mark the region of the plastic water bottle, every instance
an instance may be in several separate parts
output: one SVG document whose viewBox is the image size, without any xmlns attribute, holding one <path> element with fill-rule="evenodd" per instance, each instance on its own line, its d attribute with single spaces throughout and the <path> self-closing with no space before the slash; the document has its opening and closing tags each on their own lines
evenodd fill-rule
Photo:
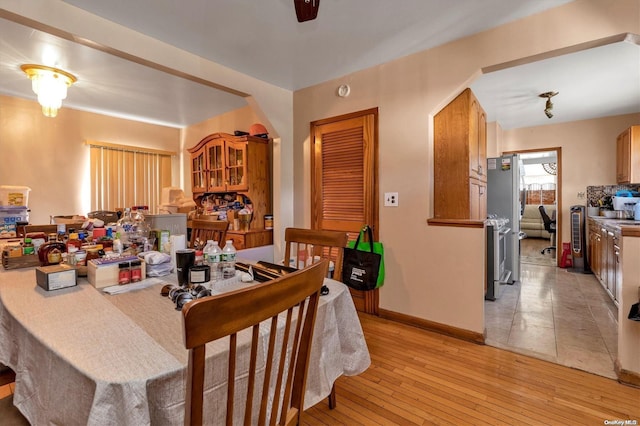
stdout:
<svg viewBox="0 0 640 426">
<path fill-rule="evenodd" d="M 221 279 L 222 273 L 220 265 L 221 255 L 222 250 L 219 246 L 217 241 L 208 240 L 204 250 L 205 263 L 210 266 L 210 275 L 211 281 L 217 281 Z"/>
<path fill-rule="evenodd" d="M 123 244 L 120 238 L 120 233 L 116 231 L 116 236 L 112 244 L 112 251 L 118 254 L 119 255 L 121 255 L 123 251 Z"/>
<path fill-rule="evenodd" d="M 224 279 L 231 278 L 235 276 L 236 250 L 234 246 L 232 240 L 227 240 L 221 254 L 222 272 L 222 278 Z"/>
<path fill-rule="evenodd" d="M 208 264 L 209 260 L 208 261 L 209 254 L 211 251 L 213 247 L 213 240 L 207 240 L 207 242 L 203 249 L 203 252 L 204 262 Z"/>
<path fill-rule="evenodd" d="M 202 264 L 208 265 L 209 263 L 209 259 L 208 261 L 209 254 L 213 247 L 213 240 L 207 240 L 207 241 L 206 245 L 202 248 L 203 257 L 202 262 Z"/>
</svg>

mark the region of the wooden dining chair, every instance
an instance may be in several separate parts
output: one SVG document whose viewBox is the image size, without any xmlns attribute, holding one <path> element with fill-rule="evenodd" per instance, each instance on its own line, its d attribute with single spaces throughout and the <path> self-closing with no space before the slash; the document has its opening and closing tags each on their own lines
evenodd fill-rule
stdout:
<svg viewBox="0 0 640 426">
<path fill-rule="evenodd" d="M 334 268 L 332 278 L 341 281 L 344 248 L 348 240 L 348 234 L 345 232 L 322 230 L 316 230 L 300 228 L 286 228 L 285 233 L 285 265 L 292 266 L 297 268 L 309 261 L 312 263 L 318 261 L 318 259 L 326 259 L 331 260 L 334 264 Z"/>
<path fill-rule="evenodd" d="M 285 231 L 285 264 L 291 266 L 298 267 L 305 263 L 309 259 L 313 262 L 317 261 L 316 256 L 322 259 L 326 259 L 331 260 L 334 264 L 334 269 L 331 277 L 339 281 L 342 281 L 342 270 L 344 247 L 346 247 L 348 239 L 348 234 L 344 232 L 324 230 L 316 230 L 300 228 L 287 228 Z M 328 402 L 330 409 L 335 409 L 337 402 L 336 393 L 334 385 L 328 398 Z"/>
<path fill-rule="evenodd" d="M 199 425 L 203 423 L 206 343 L 229 336 L 229 348 L 226 409 L 226 425 L 232 425 L 234 415 L 237 341 L 239 332 L 251 327 L 250 351 L 244 419 L 244 425 L 256 424 L 252 403 L 257 391 L 261 396 L 257 425 L 274 424 L 280 414 L 278 425 L 298 425 L 303 411 L 307 372 L 314 327 L 321 289 L 328 265 L 326 260 L 277 279 L 236 291 L 195 300 L 186 304 L 182 310 L 185 347 L 189 350 L 185 407 L 185 425 Z M 260 323 L 269 319 L 270 328 L 262 384 L 257 373 L 262 367 L 257 365 L 260 343 Z M 284 334 L 277 338 L 279 324 L 284 321 Z M 246 371 L 241 365 L 240 371 Z"/>
<path fill-rule="evenodd" d="M 191 226 L 190 247 L 194 248 L 197 241 L 202 245 L 206 244 L 207 240 L 218 241 L 220 248 L 224 247 L 225 243 L 226 235 L 230 222 L 217 220 L 213 221 L 200 219 L 195 219 L 191 221 Z"/>
</svg>

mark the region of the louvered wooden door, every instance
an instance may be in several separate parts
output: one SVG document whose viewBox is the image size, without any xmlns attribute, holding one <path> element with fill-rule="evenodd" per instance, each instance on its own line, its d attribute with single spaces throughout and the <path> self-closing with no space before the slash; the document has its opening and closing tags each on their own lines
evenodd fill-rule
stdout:
<svg viewBox="0 0 640 426">
<path fill-rule="evenodd" d="M 318 121 L 311 123 L 312 147 L 312 228 L 317 229 L 348 232 L 353 241 L 364 224 L 369 224 L 374 229 L 374 238 L 378 240 L 377 161 L 377 109 L 373 109 Z M 370 313 L 378 313 L 378 290 L 366 292 L 351 291 L 358 310 Z"/>
</svg>

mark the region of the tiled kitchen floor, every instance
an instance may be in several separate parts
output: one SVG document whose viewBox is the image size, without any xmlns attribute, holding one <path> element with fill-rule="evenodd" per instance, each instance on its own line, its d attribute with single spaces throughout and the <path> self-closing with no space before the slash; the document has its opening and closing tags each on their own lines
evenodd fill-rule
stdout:
<svg viewBox="0 0 640 426">
<path fill-rule="evenodd" d="M 573 273 L 568 270 L 545 265 L 521 263 L 521 281 L 511 286 L 503 286 L 500 296 L 495 302 L 485 301 L 486 344 L 514 351 L 615 379 L 614 365 L 617 349 L 617 309 L 597 280 L 592 274 Z"/>
</svg>

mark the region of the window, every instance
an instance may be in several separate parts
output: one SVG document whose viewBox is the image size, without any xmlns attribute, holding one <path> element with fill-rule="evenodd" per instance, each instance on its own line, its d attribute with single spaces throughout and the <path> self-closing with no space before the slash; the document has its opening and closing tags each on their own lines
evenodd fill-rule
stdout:
<svg viewBox="0 0 640 426">
<path fill-rule="evenodd" d="M 87 141 L 90 148 L 91 198 L 91 210 L 114 210 L 135 205 L 144 205 L 149 206 L 150 211 L 154 212 L 161 199 L 162 188 L 171 186 L 171 157 L 176 153 L 93 141 Z"/>
</svg>

